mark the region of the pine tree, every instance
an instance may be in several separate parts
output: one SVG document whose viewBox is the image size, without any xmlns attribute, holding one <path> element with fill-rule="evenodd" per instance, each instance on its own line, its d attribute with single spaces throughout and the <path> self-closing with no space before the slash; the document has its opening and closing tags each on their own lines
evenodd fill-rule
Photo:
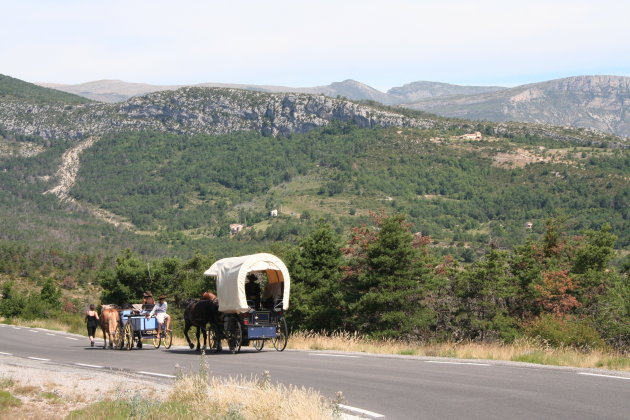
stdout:
<svg viewBox="0 0 630 420">
<path fill-rule="evenodd" d="M 376 240 L 368 245 L 366 257 L 366 269 L 358 278 L 357 286 L 359 298 L 353 306 L 357 318 L 356 322 L 360 330 L 375 336 L 406 338 L 421 336 L 429 327 L 431 322 L 430 314 L 421 304 L 429 274 L 424 257 L 414 245 L 414 237 L 411 233 L 403 215 L 396 215 L 384 219 L 377 234 Z"/>
<path fill-rule="evenodd" d="M 294 304 L 291 317 L 297 327 L 315 330 L 334 330 L 340 328 L 345 315 L 345 303 L 341 285 L 341 268 L 342 257 L 340 249 L 340 240 L 328 223 L 320 222 L 313 231 L 300 242 L 300 250 L 292 275 L 292 292 Z"/>
</svg>

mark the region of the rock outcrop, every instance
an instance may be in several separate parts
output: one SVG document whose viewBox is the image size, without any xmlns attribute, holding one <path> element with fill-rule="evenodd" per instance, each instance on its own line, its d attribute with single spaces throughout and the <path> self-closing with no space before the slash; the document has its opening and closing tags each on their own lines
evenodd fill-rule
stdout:
<svg viewBox="0 0 630 420">
<path fill-rule="evenodd" d="M 268 135 L 299 133 L 327 125 L 332 121 L 352 122 L 361 127 L 384 127 L 393 126 L 431 128 L 437 125 L 436 119 L 422 119 L 409 117 L 397 112 L 382 110 L 340 99 L 335 99 L 320 95 L 294 94 L 272 94 L 231 89 L 209 88 L 183 88 L 178 90 L 158 92 L 140 97 L 134 97 L 120 104 L 106 104 L 102 103 L 71 105 L 40 104 L 14 100 L 0 101 L 0 124 L 7 129 L 20 134 L 37 135 L 46 138 L 82 138 L 115 130 L 132 129 L 148 129 L 188 134 L 208 133 L 219 134 L 243 130 L 253 130 Z"/>
</svg>

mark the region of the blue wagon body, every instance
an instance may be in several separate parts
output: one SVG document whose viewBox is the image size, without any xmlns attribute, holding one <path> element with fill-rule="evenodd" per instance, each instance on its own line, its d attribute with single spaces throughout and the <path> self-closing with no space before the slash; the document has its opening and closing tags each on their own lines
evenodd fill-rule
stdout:
<svg viewBox="0 0 630 420">
<path fill-rule="evenodd" d="M 131 309 L 125 309 L 120 311 L 120 330 L 121 336 L 119 348 L 123 348 L 130 349 L 134 347 L 142 348 L 142 341 L 150 339 L 154 341 L 154 346 L 159 347 L 159 340 L 157 340 L 157 336 L 158 324 L 157 319 L 153 316 L 147 318 L 146 313 Z M 163 324 L 161 334 L 165 334 L 164 326 Z M 169 343 L 166 347 L 170 348 L 170 336 Z"/>
</svg>

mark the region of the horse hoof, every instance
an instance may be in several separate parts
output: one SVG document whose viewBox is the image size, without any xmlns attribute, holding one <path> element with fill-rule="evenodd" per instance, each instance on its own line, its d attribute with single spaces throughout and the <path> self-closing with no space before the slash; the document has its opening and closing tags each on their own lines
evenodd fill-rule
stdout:
<svg viewBox="0 0 630 420">
<path fill-rule="evenodd" d="M 194 344 L 190 343 L 192 344 L 189 344 L 190 349 L 194 349 Z"/>
</svg>

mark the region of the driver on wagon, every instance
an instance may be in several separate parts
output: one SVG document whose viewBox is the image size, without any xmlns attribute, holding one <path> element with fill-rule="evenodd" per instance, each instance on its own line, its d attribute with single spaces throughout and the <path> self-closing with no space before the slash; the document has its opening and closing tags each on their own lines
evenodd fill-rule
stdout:
<svg viewBox="0 0 630 420">
<path fill-rule="evenodd" d="M 158 324 L 157 333 L 157 337 L 159 340 L 162 326 L 166 320 L 166 331 L 170 331 L 170 316 L 166 313 L 168 305 L 165 300 L 166 296 L 161 294 L 158 299 L 159 301 L 153 308 L 150 313 L 145 317 L 149 318 L 155 314 Z"/>
</svg>

